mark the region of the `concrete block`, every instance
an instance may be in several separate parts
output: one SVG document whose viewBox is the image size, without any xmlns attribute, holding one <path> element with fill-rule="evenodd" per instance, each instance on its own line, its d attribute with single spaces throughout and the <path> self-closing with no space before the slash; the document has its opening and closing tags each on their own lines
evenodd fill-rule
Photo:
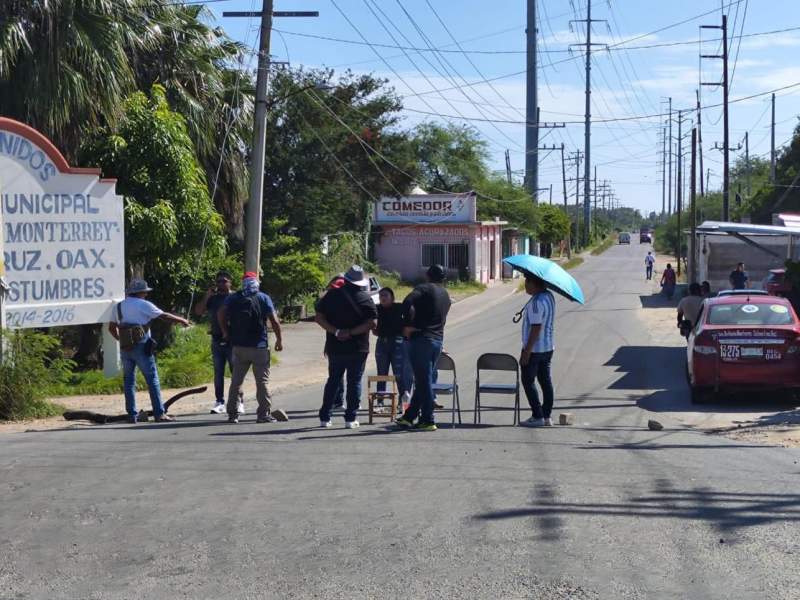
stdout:
<svg viewBox="0 0 800 600">
<path fill-rule="evenodd" d="M 289 421 L 289 416 L 284 410 L 280 409 L 276 409 L 271 411 L 271 415 L 279 422 L 284 422 Z"/>
<path fill-rule="evenodd" d="M 560 413 L 559 418 L 559 425 L 565 426 L 574 424 L 574 413 Z"/>
</svg>

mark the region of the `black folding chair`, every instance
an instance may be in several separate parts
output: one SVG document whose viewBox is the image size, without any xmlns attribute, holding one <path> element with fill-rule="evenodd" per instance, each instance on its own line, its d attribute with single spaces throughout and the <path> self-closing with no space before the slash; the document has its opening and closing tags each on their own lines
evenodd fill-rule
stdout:
<svg viewBox="0 0 800 600">
<path fill-rule="evenodd" d="M 514 395 L 515 399 L 513 424 L 518 425 L 520 418 L 520 379 L 518 362 L 514 356 L 508 354 L 488 353 L 482 355 L 478 358 L 477 365 L 475 400 L 474 423 L 477 424 L 481 422 L 481 394 Z M 487 371 L 496 371 L 515 372 L 515 384 L 501 383 L 481 383 L 480 374 L 482 370 Z M 500 407 L 485 407 L 489 408 L 502 408 Z"/>
<path fill-rule="evenodd" d="M 445 353 L 441 353 L 438 360 L 437 367 L 438 371 L 452 371 L 452 382 L 446 383 L 438 382 L 433 385 L 433 390 L 436 395 L 449 395 L 453 397 L 453 402 L 451 410 L 452 414 L 452 428 L 455 424 L 456 411 L 457 412 L 459 425 L 462 423 L 460 403 L 459 389 L 455 364 L 451 356 Z"/>
</svg>

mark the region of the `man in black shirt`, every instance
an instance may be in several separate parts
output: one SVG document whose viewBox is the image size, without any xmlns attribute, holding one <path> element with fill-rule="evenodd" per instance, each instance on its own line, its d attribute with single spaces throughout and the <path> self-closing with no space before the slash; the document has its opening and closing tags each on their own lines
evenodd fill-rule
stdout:
<svg viewBox="0 0 800 600">
<path fill-rule="evenodd" d="M 420 417 L 415 429 L 426 431 L 435 431 L 434 414 L 434 395 L 432 386 L 434 374 L 442 348 L 444 329 L 451 302 L 449 295 L 443 286 L 445 275 L 444 267 L 434 264 L 427 271 L 427 283 L 419 285 L 408 295 L 403 303 L 403 316 L 407 324 L 406 333 L 410 340 L 410 357 L 415 379 L 415 388 L 410 405 L 402 417 L 396 421 L 400 428 L 411 428 L 416 417 Z"/>
<path fill-rule="evenodd" d="M 215 405 L 211 409 L 211 413 L 220 414 L 225 413 L 225 393 L 224 380 L 226 365 L 230 366 L 232 373 L 232 346 L 223 339 L 217 316 L 219 310 L 232 292 L 232 276 L 226 271 L 220 271 L 216 274 L 215 283 L 198 302 L 194 308 L 194 314 L 199 317 L 207 312 L 210 323 L 211 343 L 211 354 L 213 363 L 214 375 Z M 241 394 L 240 394 L 238 411 L 240 415 L 244 413 L 244 407 Z"/>
<path fill-rule="evenodd" d="M 369 333 L 376 325 L 377 312 L 373 301 L 367 291 L 370 282 L 359 265 L 353 265 L 344 276 L 345 285 L 337 289 L 330 289 L 317 305 L 315 321 L 326 331 L 325 351 L 329 364 L 329 375 L 324 390 L 322 406 L 319 412 L 320 427 L 328 427 L 332 425 L 331 414 L 337 392 L 341 385 L 342 377 L 346 375 L 347 385 L 345 424 L 346 428 L 357 428 L 359 424 L 356 418 L 360 400 L 362 379 L 369 351 Z"/>
</svg>

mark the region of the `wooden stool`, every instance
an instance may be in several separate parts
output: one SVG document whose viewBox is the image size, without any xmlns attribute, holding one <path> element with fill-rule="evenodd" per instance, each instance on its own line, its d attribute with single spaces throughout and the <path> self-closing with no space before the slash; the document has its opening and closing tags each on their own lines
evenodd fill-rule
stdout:
<svg viewBox="0 0 800 600">
<path fill-rule="evenodd" d="M 398 401 L 397 383 L 395 376 L 368 376 L 367 381 L 368 408 L 369 424 L 372 424 L 374 416 L 389 416 L 390 420 L 394 421 L 397 415 Z M 384 412 L 376 413 L 375 410 L 377 401 L 384 401 L 390 399 L 390 411 L 388 415 Z M 377 391 L 377 384 L 373 392 L 373 384 L 390 383 L 393 391 L 387 391 L 381 392 Z"/>
</svg>

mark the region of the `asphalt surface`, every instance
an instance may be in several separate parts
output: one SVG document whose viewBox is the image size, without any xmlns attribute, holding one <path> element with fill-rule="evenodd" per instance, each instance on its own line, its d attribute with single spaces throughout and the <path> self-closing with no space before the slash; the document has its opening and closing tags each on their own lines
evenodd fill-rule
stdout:
<svg viewBox="0 0 800 600">
<path fill-rule="evenodd" d="M 447 330 L 445 347 L 457 359 L 465 424 L 431 433 L 391 432 L 382 424 L 345 431 L 340 417 L 332 430 L 315 429 L 320 390 L 311 387 L 282 397 L 280 404 L 292 410 L 290 423 L 257 426 L 251 414 L 238 426 L 225 425 L 223 418 L 200 415 L 177 422 L 0 435 L 0 598 L 616 598 L 800 598 L 800 450 L 748 445 L 682 428 L 666 414 L 647 411 L 686 395 L 681 348 L 653 347 L 644 306 L 653 306 L 651 285 L 643 281 L 643 248 L 635 244 L 615 247 L 575 271 L 588 300 L 585 308 L 559 300 L 554 365 L 557 398 L 555 412 L 574 412 L 576 425 L 543 429 L 513 428 L 511 411 L 486 412 L 482 426 L 472 426 L 475 360 L 482 352 L 519 352 L 519 327 L 510 320 L 527 298 L 517 295 Z M 664 431 L 647 431 L 647 419 L 655 417 L 665 425 Z M 510 397 L 495 397 L 493 403 L 511 406 Z"/>
</svg>

